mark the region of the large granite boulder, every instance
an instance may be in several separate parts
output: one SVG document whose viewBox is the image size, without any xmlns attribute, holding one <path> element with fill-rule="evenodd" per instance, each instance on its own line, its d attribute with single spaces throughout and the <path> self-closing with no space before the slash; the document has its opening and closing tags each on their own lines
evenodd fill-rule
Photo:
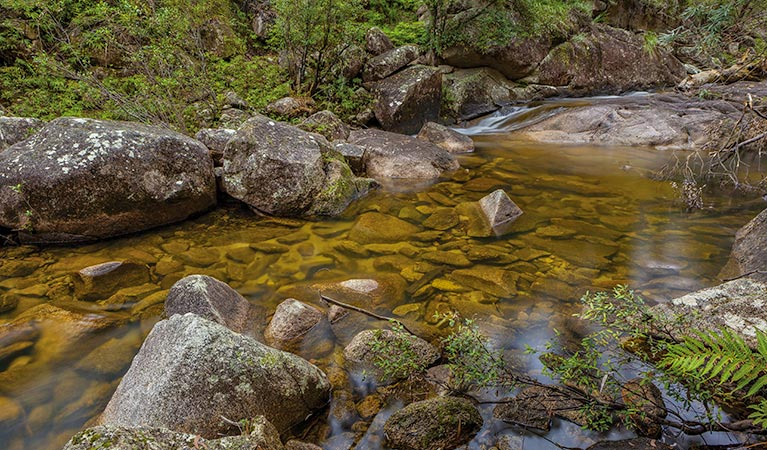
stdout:
<svg viewBox="0 0 767 450">
<path fill-rule="evenodd" d="M 250 430 L 238 436 L 228 436 L 215 439 L 205 439 L 193 433 L 183 433 L 157 427 L 127 427 L 104 425 L 89 428 L 78 433 L 66 443 L 63 450 L 97 450 L 101 449 L 120 450 L 175 450 L 196 448 L 210 450 L 282 450 L 286 447 L 282 445 L 278 431 L 262 415 L 247 421 L 244 429 Z"/>
<path fill-rule="evenodd" d="M 256 116 L 246 122 L 227 145 L 224 156 L 223 188 L 229 195 L 242 201 L 257 211 L 280 216 L 329 215 L 340 213 L 350 202 L 367 192 L 371 185 L 370 180 L 355 177 L 341 156 L 335 152 L 325 138 L 317 134 L 309 133 L 287 124 L 274 121 L 264 116 Z"/>
<path fill-rule="evenodd" d="M 224 326 L 236 332 L 248 332 L 253 325 L 248 322 L 250 305 L 246 299 L 228 285 L 212 277 L 204 275 L 191 275 L 181 279 L 173 285 L 168 293 L 164 308 L 166 316 L 170 317 L 176 314 L 192 313 Z"/>
<path fill-rule="evenodd" d="M 720 274 L 719 278 L 724 279 L 732 278 L 757 271 L 750 276 L 763 281 L 767 281 L 767 260 L 767 208 L 737 232 L 735 238 L 728 263 Z"/>
<path fill-rule="evenodd" d="M 366 63 L 363 69 L 363 81 L 367 83 L 377 81 L 385 78 L 393 74 L 417 59 L 420 53 L 418 47 L 413 45 L 406 45 L 385 52 L 369 59 Z"/>
<path fill-rule="evenodd" d="M 447 48 L 443 53 L 443 59 L 447 64 L 461 68 L 469 68 L 488 67 L 498 71 L 510 80 L 517 80 L 530 74 L 547 55 L 551 47 L 551 37 L 544 35 L 525 38 L 515 38 L 501 44 L 493 45 L 488 48 L 475 48 L 469 45 L 458 45 Z"/>
<path fill-rule="evenodd" d="M 432 399 L 412 403 L 391 415 L 384 425 L 384 431 L 388 445 L 393 448 L 410 450 L 453 449 L 469 442 L 482 427 L 483 420 L 478 410 L 469 400 L 455 397 L 437 397 Z"/>
<path fill-rule="evenodd" d="M 442 114 L 450 114 L 461 120 L 467 120 L 496 110 L 500 107 L 507 104 L 516 98 L 514 90 L 517 86 L 501 73 L 485 66 L 481 68 L 456 70 L 444 76 L 444 89 L 447 93 L 443 98 Z"/>
<path fill-rule="evenodd" d="M 712 124 L 716 124 L 728 119 L 727 104 L 720 102 L 716 104 L 691 102 L 671 96 L 661 98 L 651 97 L 600 102 L 592 105 L 568 108 L 556 114 L 515 132 L 518 137 L 540 142 L 567 144 L 585 144 L 631 146 L 654 146 L 669 149 L 689 150 L 699 148 L 714 138 Z"/>
<path fill-rule="evenodd" d="M 0 152 L 17 143 L 26 139 L 44 126 L 44 122 L 38 119 L 34 118 L 6 117 L 0 114 Z"/>
<path fill-rule="evenodd" d="M 438 68 L 428 66 L 419 65 L 408 68 L 374 84 L 371 89 L 376 99 L 374 114 L 384 130 L 407 134 L 416 134 L 426 122 L 438 120 L 440 111 L 442 94 L 442 74 Z"/>
<path fill-rule="evenodd" d="M 655 87 L 676 85 L 686 74 L 683 65 L 665 50 L 658 48 L 648 50 L 645 46 L 643 38 L 628 31 L 595 23 L 587 33 L 574 36 L 568 41 L 553 48 L 533 73 L 524 80 L 528 82 L 556 86 L 565 86 L 578 93 L 621 93 L 627 91 Z"/>
<path fill-rule="evenodd" d="M 453 155 L 438 146 L 409 136 L 378 130 L 359 130 L 351 133 L 349 141 L 365 149 L 363 161 L 367 176 L 378 179 L 385 178 L 432 179 L 438 178 L 445 171 L 459 169 L 459 164 Z"/>
<path fill-rule="evenodd" d="M 170 130 L 134 123 L 73 118 L 60 118 L 49 123 L 40 132 L 0 153 L 0 226 L 20 231 L 21 240 L 32 242 L 73 242 L 100 239 L 139 231 L 179 221 L 208 209 L 216 203 L 215 181 L 212 161 L 205 146 L 195 140 Z"/>
<path fill-rule="evenodd" d="M 230 433 L 232 427 L 222 417 L 234 422 L 262 415 L 282 432 L 303 421 L 312 413 L 327 404 L 331 387 L 324 373 L 308 362 L 294 355 L 268 347 L 249 337 L 238 334 L 225 327 L 192 314 L 174 316 L 155 325 L 100 418 L 100 424 L 131 427 L 140 426 L 167 428 L 174 431 L 198 434 L 207 439 Z"/>
</svg>

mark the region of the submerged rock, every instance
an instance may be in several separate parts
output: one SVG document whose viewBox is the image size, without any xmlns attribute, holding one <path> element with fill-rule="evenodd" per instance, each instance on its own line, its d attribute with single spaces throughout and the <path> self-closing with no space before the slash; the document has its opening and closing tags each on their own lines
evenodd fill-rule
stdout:
<svg viewBox="0 0 767 450">
<path fill-rule="evenodd" d="M 330 388 L 327 378 L 319 369 L 297 356 L 270 348 L 256 341 L 193 314 L 174 316 L 155 325 L 100 418 L 100 423 L 105 425 L 162 427 L 181 432 L 195 433 L 207 438 L 230 433 L 233 427 L 220 418 L 224 417 L 235 422 L 262 414 L 280 430 L 285 430 L 303 421 L 312 413 L 327 404 Z"/>
<path fill-rule="evenodd" d="M 421 230 L 418 227 L 408 222 L 390 215 L 374 212 L 368 212 L 361 215 L 354 224 L 349 233 L 349 239 L 356 242 L 363 244 L 397 242 L 405 241 L 413 234 Z"/>
<path fill-rule="evenodd" d="M 453 155 L 435 145 L 417 139 L 409 136 L 377 130 L 353 131 L 350 136 L 350 142 L 364 148 L 363 164 L 366 170 L 367 176 L 378 179 L 383 178 L 432 179 L 437 178 L 445 171 L 459 169 L 459 164 Z"/>
<path fill-rule="evenodd" d="M 648 438 L 634 438 L 615 441 L 600 441 L 585 450 L 645 450 L 649 449 L 656 450 L 672 450 L 678 447 L 672 446 L 656 440 Z"/>
<path fill-rule="evenodd" d="M 34 136 L 11 147 L 0 154 L 0 227 L 19 230 L 21 241 L 45 243 L 87 241 L 131 233 L 179 221 L 214 206 L 216 199 L 213 163 L 206 148 L 200 142 L 170 130 L 134 123 L 73 118 L 60 118 L 49 123 Z"/>
<path fill-rule="evenodd" d="M 17 143 L 25 140 L 44 126 L 44 122 L 38 119 L 34 118 L 5 117 L 0 114 L 0 152 Z"/>
<path fill-rule="evenodd" d="M 477 408 L 468 400 L 454 397 L 438 397 L 431 399 L 417 402 L 410 404 L 393 414 L 386 422 L 384 426 L 384 432 L 388 445 L 394 448 L 412 450 L 453 449 L 469 442 L 482 427 L 483 420 Z"/>
<path fill-rule="evenodd" d="M 228 194 L 244 202 L 258 211 L 281 216 L 324 215 L 338 214 L 353 200 L 366 192 L 371 186 L 371 180 L 356 178 L 350 168 L 323 137 L 262 116 L 257 116 L 247 121 L 227 145 L 224 156 L 223 187 Z"/>
<path fill-rule="evenodd" d="M 170 317 L 174 315 L 192 313 L 226 327 L 236 332 L 242 333 L 250 330 L 253 326 L 248 322 L 249 316 L 250 304 L 245 298 L 228 285 L 212 277 L 204 275 L 191 275 L 181 279 L 173 285 L 168 293 L 164 308 L 166 316 Z"/>
<path fill-rule="evenodd" d="M 150 282 L 150 276 L 148 266 L 128 261 L 111 261 L 82 269 L 73 275 L 71 279 L 73 283 L 75 296 L 79 299 L 85 301 L 103 300 L 109 297 L 120 289 L 141 285 Z"/>
<path fill-rule="evenodd" d="M 95 450 L 99 449 L 122 450 L 172 450 L 198 448 L 210 450 L 284 450 L 277 429 L 262 416 L 257 416 L 252 419 L 248 419 L 244 429 L 249 433 L 238 436 L 231 436 L 215 439 L 205 439 L 194 433 L 185 433 L 172 431 L 165 428 L 153 427 L 127 427 L 106 425 L 98 426 L 81 431 L 71 438 L 65 446 L 63 450 Z"/>
<path fill-rule="evenodd" d="M 438 68 L 428 66 L 418 65 L 405 69 L 374 84 L 371 89 L 376 98 L 374 109 L 375 116 L 384 130 L 405 134 L 416 134 L 426 122 L 438 120 L 441 106 L 442 88 L 442 74 Z"/>
</svg>

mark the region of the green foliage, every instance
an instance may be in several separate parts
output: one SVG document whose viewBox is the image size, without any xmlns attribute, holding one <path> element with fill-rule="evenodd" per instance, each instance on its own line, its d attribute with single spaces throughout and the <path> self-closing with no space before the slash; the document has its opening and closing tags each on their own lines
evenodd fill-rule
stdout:
<svg viewBox="0 0 767 450">
<path fill-rule="evenodd" d="M 462 321 L 451 318 L 448 323 L 454 328 L 452 333 L 443 340 L 443 352 L 453 377 L 453 388 L 459 391 L 467 391 L 471 389 L 484 388 L 499 385 L 503 377 L 504 365 L 500 354 L 490 349 L 487 338 L 481 334 L 478 327 L 472 320 L 466 319 Z"/>
<path fill-rule="evenodd" d="M 382 31 L 390 38 L 395 46 L 400 46 L 408 44 L 425 45 L 427 38 L 427 27 L 422 21 L 401 21 L 391 26 L 387 26 L 385 25 L 381 27 Z"/>
<path fill-rule="evenodd" d="M 393 338 L 385 337 L 381 330 L 376 330 L 373 336 L 371 347 L 376 356 L 374 364 L 381 372 L 384 379 L 390 379 L 394 380 L 407 378 L 412 375 L 424 371 L 426 367 L 413 348 L 409 333 L 406 331 L 401 323 L 396 321 L 391 321 L 390 326 L 393 333 Z"/>
<path fill-rule="evenodd" d="M 277 0 L 274 5 L 278 13 L 278 17 L 272 41 L 284 54 L 290 72 L 292 87 L 300 93 L 314 94 L 319 87 L 338 75 L 335 70 L 342 64 L 344 52 L 352 45 L 361 40 L 363 30 L 353 20 L 361 15 L 362 10 L 358 0 Z"/>
</svg>

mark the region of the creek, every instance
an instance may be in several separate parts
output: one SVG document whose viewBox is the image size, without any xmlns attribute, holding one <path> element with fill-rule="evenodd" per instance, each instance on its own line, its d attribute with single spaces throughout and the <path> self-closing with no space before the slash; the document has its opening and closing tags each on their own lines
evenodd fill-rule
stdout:
<svg viewBox="0 0 767 450">
<path fill-rule="evenodd" d="M 473 318 L 498 349 L 521 359 L 526 345 L 542 349 L 547 341 L 563 347 L 580 336 L 583 327 L 571 316 L 579 311 L 578 299 L 587 291 L 612 289 L 616 284 L 628 284 L 652 304 L 718 283 L 717 274 L 726 261 L 736 231 L 766 206 L 761 199 L 748 201 L 708 188 L 704 193 L 704 209 L 687 213 L 672 185 L 648 177 L 672 156 L 654 149 L 542 145 L 516 140 L 510 132 L 532 116 L 528 107 L 476 121 L 463 130 L 475 139 L 476 153 L 459 156 L 462 168 L 431 184 L 387 186 L 354 203 L 341 217 L 312 221 L 259 217 L 238 205 L 226 204 L 196 219 L 135 235 L 83 246 L 55 248 L 0 247 L 0 292 L 19 299 L 17 308 L 0 316 L 0 326 L 48 302 L 79 315 L 79 322 L 66 315 L 49 320 L 39 314 L 29 319 L 37 332 L 0 336 L 0 448 L 57 450 L 104 407 L 146 335 L 161 314 L 164 295 L 174 282 L 189 274 L 209 274 L 231 285 L 261 311 L 253 332 L 260 337 L 276 305 L 289 296 L 322 307 L 312 285 L 356 278 L 392 283 L 376 310 L 415 322 L 434 324 L 434 314 L 457 310 L 462 317 Z M 151 281 L 137 286 L 127 286 L 108 298 L 85 302 L 73 298 L 70 274 L 93 264 L 131 259 L 151 267 Z M 455 208 L 463 202 L 474 202 L 497 189 L 504 189 L 525 213 L 503 236 L 479 237 L 471 233 Z M 353 231 L 360 217 L 373 212 L 391 216 L 414 227 L 402 240 L 383 242 L 372 234 Z M 325 446 L 342 449 L 357 439 L 349 423 L 339 423 L 333 414 L 311 432 Z M 604 436 L 582 432 L 575 426 L 559 421 L 549 437 L 565 445 L 585 446 Z M 471 445 L 478 448 L 499 434 L 520 435 L 516 428 L 486 419 L 486 426 Z M 357 448 L 381 448 L 381 416 L 376 419 Z M 344 343 L 337 342 L 328 356 L 312 359 L 320 368 L 338 367 Z M 118 324 L 98 333 L 85 333 L 82 319 L 98 321 L 103 314 Z M 529 435 L 521 438 L 525 449 L 555 448 L 542 439 Z M 529 360 L 527 370 L 535 376 L 540 370 L 540 364 Z M 360 318 L 365 327 L 379 327 L 384 324 Z M 548 104 L 542 109 L 549 112 L 562 105 Z M 301 352 L 310 359 L 312 348 Z M 12 353 L 1 353 L 16 344 Z"/>
</svg>

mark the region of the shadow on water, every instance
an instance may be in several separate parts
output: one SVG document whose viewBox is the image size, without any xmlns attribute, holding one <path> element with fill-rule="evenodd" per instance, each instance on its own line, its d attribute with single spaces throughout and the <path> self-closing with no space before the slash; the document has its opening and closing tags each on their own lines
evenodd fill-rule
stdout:
<svg viewBox="0 0 767 450">
<path fill-rule="evenodd" d="M 545 103 L 482 119 L 461 131 L 475 138 L 477 153 L 460 156 L 462 168 L 431 184 L 400 189 L 383 189 L 355 203 L 339 218 L 311 221 L 257 217 L 238 206 L 224 207 L 192 221 L 120 239 L 74 248 L 2 248 L 0 292 L 19 301 L 17 308 L 0 316 L 0 444 L 3 449 L 56 449 L 103 408 L 145 336 L 161 314 L 164 297 L 171 285 L 185 275 L 200 273 L 214 276 L 241 292 L 261 313 L 253 333 L 259 338 L 277 304 L 289 296 L 325 308 L 317 299 L 315 285 L 353 278 L 374 278 L 391 289 L 375 310 L 429 326 L 438 312 L 454 311 L 474 319 L 499 350 L 522 363 L 529 374 L 540 377 L 540 364 L 523 354 L 526 345 L 542 349 L 547 341 L 564 348 L 580 337 L 584 328 L 571 317 L 580 310 L 577 300 L 587 291 L 611 289 L 616 284 L 628 284 L 653 303 L 717 283 L 717 273 L 725 263 L 736 231 L 766 205 L 762 202 L 738 202 L 716 191 L 705 192 L 705 209 L 685 214 L 671 185 L 649 179 L 646 175 L 662 165 L 666 156 L 650 149 L 546 146 L 515 140 L 507 134 L 521 123 L 537 120 L 563 106 Z M 63 314 L 51 323 L 34 315 L 42 305 L 56 305 L 68 311 L 85 305 L 74 298 L 70 274 L 84 267 L 112 260 L 132 260 L 148 265 L 152 273 L 149 282 L 125 288 L 87 305 L 126 317 L 102 328 L 83 328 L 85 313 Z M 504 236 L 472 236 L 458 210 L 461 203 L 476 201 L 497 189 L 503 189 L 526 212 Z M 380 448 L 383 419 L 399 406 L 391 404 L 369 424 L 359 417 L 341 426 L 332 419 L 310 432 L 328 448 Z M 502 438 L 525 449 L 556 448 L 544 439 L 492 419 L 491 407 L 482 408 L 486 426 L 468 448 L 478 448 Z M 409 229 L 400 240 L 379 241 L 354 228 L 360 217 L 373 212 L 395 218 Z M 586 446 L 598 439 L 631 435 L 621 430 L 607 436 L 586 433 L 568 422 L 557 422 L 547 438 L 568 446 Z M 329 354 L 314 361 L 325 370 L 341 372 L 342 348 L 350 337 L 337 331 Z M 5 340 L 9 327 L 30 324 L 35 330 Z M 362 328 L 383 326 L 361 317 L 355 325 Z M 361 396 L 349 393 L 346 398 L 359 405 Z"/>
</svg>

